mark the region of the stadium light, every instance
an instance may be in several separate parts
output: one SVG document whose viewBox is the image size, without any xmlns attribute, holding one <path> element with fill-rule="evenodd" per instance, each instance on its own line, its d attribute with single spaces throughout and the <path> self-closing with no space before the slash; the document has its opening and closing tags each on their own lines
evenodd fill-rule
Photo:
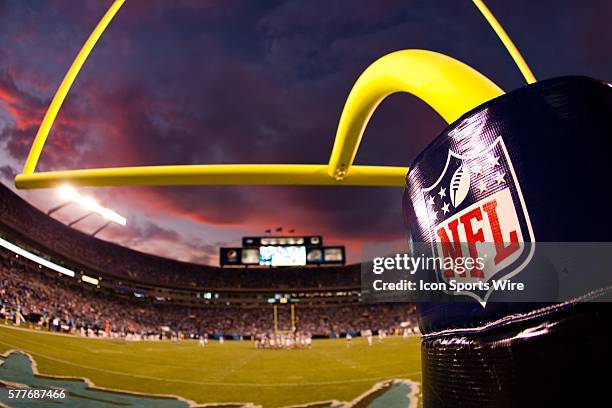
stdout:
<svg viewBox="0 0 612 408">
<path fill-rule="evenodd" d="M 0 239 L 0 245 L 6 249 L 14 253 L 48 268 L 49 269 L 56 271 L 60 273 L 71 277 L 75 277 L 75 272 L 71 270 L 47 260 L 36 255 L 20 247 L 1 238 Z"/>
<path fill-rule="evenodd" d="M 82 275 L 81 277 L 81 281 L 94 285 L 98 285 L 99 284 L 99 280 L 95 278 L 91 277 L 87 275 Z"/>
<path fill-rule="evenodd" d="M 68 185 L 63 185 L 58 188 L 58 193 L 60 197 L 68 201 L 77 203 L 92 213 L 98 214 L 108 220 L 124 226 L 127 224 L 126 219 L 114 211 L 110 209 L 103 207 L 92 198 L 90 197 L 83 197 L 72 187 Z"/>
</svg>

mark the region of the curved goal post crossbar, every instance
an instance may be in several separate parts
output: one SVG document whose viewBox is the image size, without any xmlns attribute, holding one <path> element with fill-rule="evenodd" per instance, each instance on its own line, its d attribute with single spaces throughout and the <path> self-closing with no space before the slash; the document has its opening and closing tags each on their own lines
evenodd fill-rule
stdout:
<svg viewBox="0 0 612 408">
<path fill-rule="evenodd" d="M 348 97 L 342 113 L 329 163 L 329 175 L 337 179 L 343 179 L 350 171 L 362 137 L 370 118 L 380 103 L 389 95 L 398 92 L 405 92 L 420 98 L 438 113 L 447 123 L 451 123 L 470 110 L 489 100 L 501 95 L 503 91 L 491 81 L 477 71 L 462 62 L 442 54 L 425 50 L 402 50 L 383 56 L 366 69 L 358 79 Z"/>
<path fill-rule="evenodd" d="M 14 178 L 16 187 L 22 189 L 47 188 L 67 183 L 77 186 L 199 185 L 234 185 L 257 184 L 280 185 L 322 185 L 385 186 L 404 187 L 408 168 L 389 166 L 361 166 L 353 164 L 361 139 L 370 118 L 376 108 L 385 97 L 395 92 L 405 92 L 413 94 L 429 105 L 449 123 L 459 118 L 462 114 L 483 103 L 503 94 L 502 90 L 486 77 L 462 62 L 441 54 L 424 50 L 404 50 L 389 54 L 376 61 L 365 70 L 355 84 L 348 98 L 341 116 L 329 164 L 241 164 L 152 166 L 87 169 L 43 172 L 34 172 L 46 140 L 65 97 L 94 46 L 125 0 L 115 0 L 85 43 L 66 75 L 52 101 L 38 131 L 22 172 Z"/>
</svg>

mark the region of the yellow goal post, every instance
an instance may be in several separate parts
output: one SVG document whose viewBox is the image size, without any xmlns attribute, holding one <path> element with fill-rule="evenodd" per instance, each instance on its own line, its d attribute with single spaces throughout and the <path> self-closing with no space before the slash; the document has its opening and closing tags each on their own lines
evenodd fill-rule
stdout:
<svg viewBox="0 0 612 408">
<path fill-rule="evenodd" d="M 78 54 L 59 87 L 42 121 L 26 160 L 23 171 L 15 177 L 15 186 L 20 189 L 50 188 L 66 184 L 77 186 L 211 185 L 244 185 L 248 184 L 285 185 L 385 186 L 404 187 L 409 167 L 353 165 L 363 135 L 370 118 L 380 103 L 389 95 L 399 92 L 409 93 L 421 99 L 431 107 L 449 124 L 471 109 L 504 93 L 499 87 L 486 77 L 461 61 L 433 51 L 414 49 L 397 51 L 384 56 L 370 65 L 359 77 L 349 95 L 341 115 L 329 161 L 325 164 L 213 164 L 121 167 L 35 172 L 42 150 L 59 111 L 71 87 L 93 48 L 126 0 L 115 0 L 96 26 Z M 522 57 L 506 33 L 481 0 L 473 0 L 508 50 L 528 82 L 536 81 Z"/>
</svg>

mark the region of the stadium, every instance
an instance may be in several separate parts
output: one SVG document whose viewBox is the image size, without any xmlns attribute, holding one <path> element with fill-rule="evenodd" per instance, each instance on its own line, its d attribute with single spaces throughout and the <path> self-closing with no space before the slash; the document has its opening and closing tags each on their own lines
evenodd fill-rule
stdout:
<svg viewBox="0 0 612 408">
<path fill-rule="evenodd" d="M 351 408 L 606 406 L 611 351 L 612 225 L 609 153 L 605 148 L 611 107 L 608 4 L 545 1 L 531 4 L 437 1 L 341 1 L 328 3 L 279 0 L 250 2 L 108 0 L 83 2 L 0 2 L 0 207 L 0 407 L 192 407 Z M 517 44 L 536 68 L 535 75 Z"/>
<path fill-rule="evenodd" d="M 352 400 L 376 384 L 391 380 L 418 380 L 420 373 L 414 306 L 403 304 L 360 304 L 360 265 L 281 269 L 222 268 L 184 263 L 141 253 L 94 238 L 66 226 L 29 205 L 6 188 L 2 186 L 2 311 L 4 322 L 0 344 L 4 352 L 18 349 L 29 353 L 41 368 L 50 362 L 55 375 L 64 372 L 65 365 L 79 367 L 73 375 L 89 378 L 96 386 L 147 393 L 176 395 L 176 383 L 166 380 L 184 378 L 184 387 L 191 389 L 183 398 L 202 403 L 248 402 L 283 406 L 330 400 Z M 256 343 L 263 335 L 275 341 L 276 333 L 296 333 L 313 338 L 314 344 L 301 344 L 303 354 L 290 353 L 295 344 L 277 346 L 287 351 L 258 350 Z M 360 350 L 368 345 L 364 337 L 347 348 L 346 335 L 358 336 L 367 331 L 394 335 L 393 339 L 376 339 L 372 347 L 379 348 L 363 362 Z M 132 359 L 133 374 L 115 377 L 116 363 L 97 357 L 105 353 L 112 359 Z M 51 261 L 67 269 L 60 273 L 19 254 L 19 249 Z M 330 357 L 336 362 L 326 377 L 305 369 L 303 365 L 322 366 Z M 173 361 L 180 354 L 188 357 L 183 365 L 179 361 L 169 364 L 168 371 L 151 376 L 151 365 L 165 365 L 164 360 Z M 107 339 L 101 346 L 96 340 L 73 343 L 73 339 L 39 333 L 68 334 L 82 338 Z M 406 356 L 390 364 L 380 364 L 380 356 L 401 351 Z M 269 304 L 276 297 L 299 300 L 291 317 L 290 304 Z M 60 362 L 55 351 L 69 346 L 70 352 L 65 361 Z M 198 375 L 199 386 L 191 387 L 193 370 L 205 372 L 204 379 Z M 403 372 L 406 365 L 411 366 L 412 378 L 391 378 Z M 241 381 L 240 391 L 229 393 L 223 387 L 232 388 Z M 347 380 L 337 396 L 339 377 Z M 33 328 L 36 334 L 7 328 Z M 233 361 L 234 369 L 221 363 L 224 358 Z M 292 388 L 290 393 L 279 393 L 276 387 Z M 203 348 L 196 345 L 205 335 L 207 343 Z M 311 389 L 302 389 L 302 384 L 311 382 Z M 293 376 L 291 367 L 302 367 Z M 159 378 L 143 382 L 143 376 Z M 7 242 L 20 248 L 7 249 Z M 146 346 L 136 344 L 147 339 Z M 154 353 L 156 364 L 148 355 Z M 224 349 L 219 351 L 222 336 Z"/>
</svg>

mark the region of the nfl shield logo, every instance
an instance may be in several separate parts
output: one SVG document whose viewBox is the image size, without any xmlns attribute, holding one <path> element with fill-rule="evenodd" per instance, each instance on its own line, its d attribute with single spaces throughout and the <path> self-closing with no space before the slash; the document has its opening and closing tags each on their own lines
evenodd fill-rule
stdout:
<svg viewBox="0 0 612 408">
<path fill-rule="evenodd" d="M 424 206 L 420 214 L 427 217 L 433 254 L 438 258 L 447 259 L 469 258 L 473 260 L 480 259 L 480 264 L 469 269 L 444 266 L 437 271 L 440 280 L 471 283 L 508 279 L 517 274 L 527 265 L 533 255 L 534 245 L 528 245 L 535 241 L 525 202 L 513 166 L 502 138 L 498 136 L 490 145 L 474 155 L 460 155 L 449 149 L 447 159 L 442 173 L 433 184 L 420 190 Z M 485 303 L 491 292 L 492 291 L 459 292 Z"/>
</svg>

